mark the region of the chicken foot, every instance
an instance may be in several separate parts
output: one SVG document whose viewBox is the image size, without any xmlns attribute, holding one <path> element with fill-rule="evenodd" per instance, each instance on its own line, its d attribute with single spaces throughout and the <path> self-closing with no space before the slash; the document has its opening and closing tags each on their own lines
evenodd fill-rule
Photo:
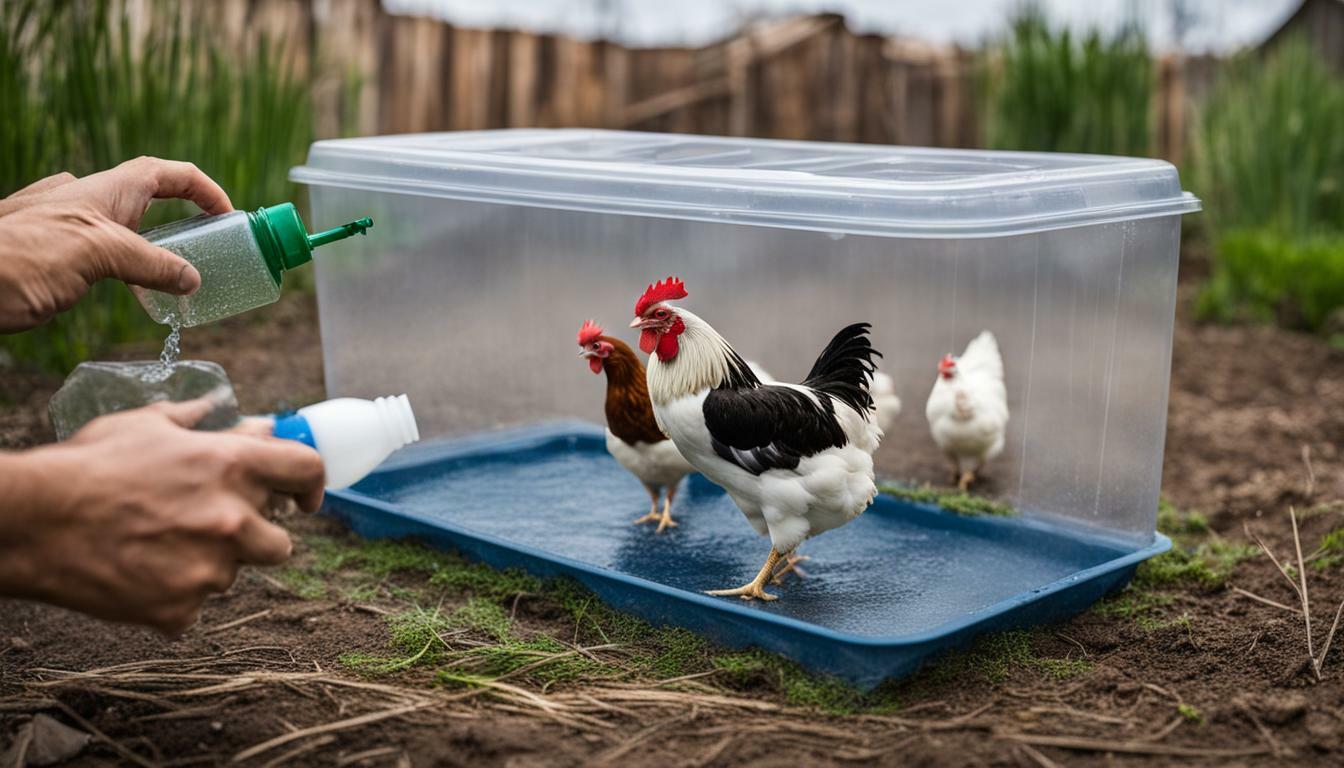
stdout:
<svg viewBox="0 0 1344 768">
<path fill-rule="evenodd" d="M 775 585 L 782 585 L 784 576 L 790 573 L 794 573 L 798 578 L 807 578 L 807 573 L 797 566 L 799 563 L 807 561 L 811 559 L 809 556 L 797 554 L 795 550 L 783 556 L 784 560 L 783 565 L 774 572 L 771 579 L 771 583 Z"/>
<path fill-rule="evenodd" d="M 659 490 L 646 486 L 652 500 L 650 512 L 634 521 L 633 524 L 638 525 L 646 523 L 658 523 L 655 533 L 661 533 L 669 527 L 677 527 L 678 523 L 672 519 L 670 511 L 672 500 L 675 495 L 675 488 L 669 488 L 666 498 L 663 503 L 661 514 L 659 510 Z"/>
<path fill-rule="evenodd" d="M 773 546 L 764 565 L 753 581 L 737 589 L 709 590 L 706 594 L 717 596 L 737 596 L 745 600 L 758 599 L 765 601 L 772 601 L 778 599 L 778 596 L 765 592 L 764 587 L 771 577 L 776 566 L 783 556 Z"/>
</svg>

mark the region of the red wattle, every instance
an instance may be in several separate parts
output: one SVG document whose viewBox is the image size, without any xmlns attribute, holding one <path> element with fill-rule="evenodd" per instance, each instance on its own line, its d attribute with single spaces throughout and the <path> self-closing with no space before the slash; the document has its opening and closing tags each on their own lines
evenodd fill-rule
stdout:
<svg viewBox="0 0 1344 768">
<path fill-rule="evenodd" d="M 657 353 L 659 360 L 665 362 L 672 359 L 677 355 L 679 347 L 677 336 L 680 334 L 667 333 L 660 338 L 657 345 Z"/>
<path fill-rule="evenodd" d="M 642 351 L 647 354 L 652 354 L 658 343 L 658 334 L 651 329 L 643 329 L 640 335 L 639 346 Z"/>
<path fill-rule="evenodd" d="M 602 372 L 603 363 L 601 358 L 597 357 L 591 357 L 589 360 L 589 366 L 593 373 L 598 374 Z"/>
</svg>

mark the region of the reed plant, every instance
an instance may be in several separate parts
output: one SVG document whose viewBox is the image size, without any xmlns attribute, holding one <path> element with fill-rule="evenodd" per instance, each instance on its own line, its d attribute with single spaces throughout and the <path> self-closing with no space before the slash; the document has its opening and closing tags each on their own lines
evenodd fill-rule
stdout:
<svg viewBox="0 0 1344 768">
<path fill-rule="evenodd" d="M 1250 54 L 1225 64 L 1210 96 L 1198 111 L 1192 144 L 1193 156 L 1186 173 L 1194 192 L 1203 199 L 1213 255 L 1211 280 L 1197 304 L 1201 315 L 1214 320 L 1272 319 L 1291 328 L 1344 333 L 1344 76 L 1331 71 L 1305 40 L 1295 38 L 1266 54 Z"/>
<path fill-rule="evenodd" d="M 982 91 L 985 98 L 986 140 L 995 149 L 1071 152 L 1124 155 L 1147 155 L 1151 150 L 1150 110 L 1154 89 L 1153 65 L 1143 31 L 1135 24 L 1127 24 L 1111 36 L 1094 29 L 1080 36 L 1063 27 L 1054 27 L 1038 5 L 1026 5 L 1014 16 L 1008 36 L 997 45 L 990 46 L 982 71 Z"/>
<path fill-rule="evenodd" d="M 132 19 L 127 5 L 110 0 L 0 1 L 0 156 L 0 196 L 62 169 L 82 176 L 143 154 L 192 161 L 226 188 L 236 208 L 251 208 L 299 197 L 301 190 L 287 180 L 288 168 L 303 159 L 313 136 L 313 112 L 308 81 L 296 70 L 283 42 L 259 37 L 242 50 L 226 48 L 202 18 L 186 18 L 179 3 L 145 3 L 143 19 Z M 103 282 L 74 310 L 31 332 L 0 338 L 0 346 L 16 363 L 61 372 L 117 343 L 155 337 L 164 332 L 151 322 L 123 285 Z M 164 202 L 154 204 L 145 219 L 145 227 L 195 213 L 189 203 Z"/>
</svg>

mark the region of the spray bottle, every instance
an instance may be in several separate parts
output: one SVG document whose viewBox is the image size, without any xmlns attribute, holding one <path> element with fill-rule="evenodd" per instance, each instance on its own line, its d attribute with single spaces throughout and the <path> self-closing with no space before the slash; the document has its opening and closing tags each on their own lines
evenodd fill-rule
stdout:
<svg viewBox="0 0 1344 768">
<path fill-rule="evenodd" d="M 157 323 L 188 327 L 197 326 L 275 302 L 280 296 L 283 272 L 311 261 L 313 249 L 364 232 L 373 224 L 368 217 L 310 236 L 294 205 L 288 202 L 248 212 L 238 211 L 217 215 L 201 215 L 159 226 L 141 233 L 144 238 L 190 261 L 201 275 L 201 287 L 191 296 L 176 296 L 137 287 L 133 289 L 145 310 Z"/>
</svg>

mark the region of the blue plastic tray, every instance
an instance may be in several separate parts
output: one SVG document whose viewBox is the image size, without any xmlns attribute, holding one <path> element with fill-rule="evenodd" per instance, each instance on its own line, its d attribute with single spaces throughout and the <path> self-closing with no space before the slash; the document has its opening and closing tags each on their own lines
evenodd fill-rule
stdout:
<svg viewBox="0 0 1344 768">
<path fill-rule="evenodd" d="M 600 428 L 567 422 L 421 445 L 402 453 L 350 490 L 329 492 L 324 509 L 367 537 L 414 537 L 498 567 L 519 567 L 542 577 L 567 576 L 577 579 L 614 607 L 655 622 L 680 625 L 726 645 L 762 647 L 867 687 L 914 671 L 926 659 L 988 631 L 1063 620 L 1128 582 L 1139 562 L 1171 547 L 1164 536 L 1138 551 L 1023 518 L 967 517 L 882 496 L 859 519 L 804 544 L 807 576 L 773 588 L 782 598 L 770 604 L 706 596 L 705 589 L 739 586 L 755 575 L 770 548 L 718 487 L 698 475 L 690 476 L 673 509 L 682 526 L 657 536 L 651 526 L 630 524 L 649 508 L 643 488 L 607 454 Z"/>
</svg>

